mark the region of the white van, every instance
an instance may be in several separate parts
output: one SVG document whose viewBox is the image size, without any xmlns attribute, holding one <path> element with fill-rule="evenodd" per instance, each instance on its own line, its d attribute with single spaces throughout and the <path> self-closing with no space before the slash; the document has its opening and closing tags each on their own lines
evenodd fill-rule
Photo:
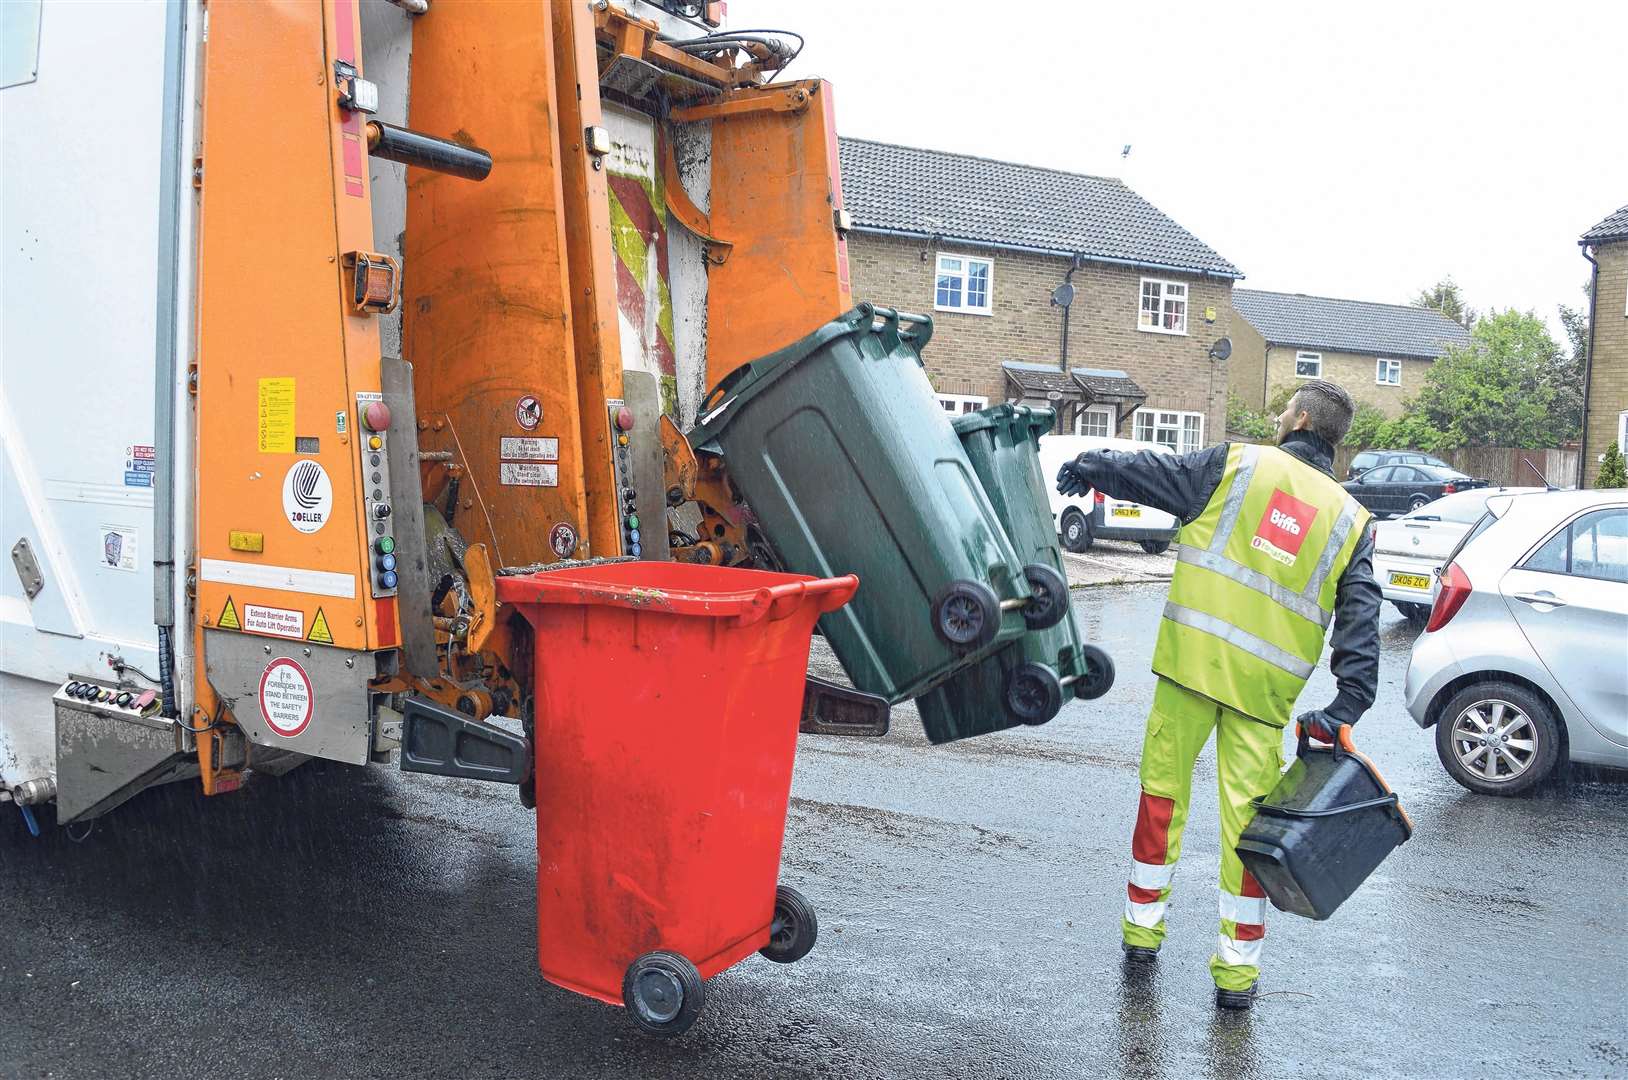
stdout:
<svg viewBox="0 0 1628 1080">
<path fill-rule="evenodd" d="M 1111 498 L 1098 491 L 1089 491 L 1080 495 L 1066 496 L 1055 491 L 1056 477 L 1061 466 L 1086 450 L 1107 449 L 1122 451 L 1150 450 L 1160 453 L 1175 453 L 1165 444 L 1121 438 L 1055 434 L 1042 436 L 1039 442 L 1039 457 L 1048 488 L 1052 513 L 1064 549 L 1077 553 L 1088 551 L 1095 539 L 1127 540 L 1137 542 L 1149 554 L 1161 554 L 1168 549 L 1180 528 L 1180 523 L 1173 515 L 1141 504 Z"/>
</svg>

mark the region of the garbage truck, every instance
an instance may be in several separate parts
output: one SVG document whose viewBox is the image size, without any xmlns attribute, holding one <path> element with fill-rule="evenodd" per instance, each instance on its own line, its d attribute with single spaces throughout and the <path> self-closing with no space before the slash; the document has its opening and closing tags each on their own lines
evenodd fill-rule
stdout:
<svg viewBox="0 0 1628 1080">
<path fill-rule="evenodd" d="M 1072 617 L 1055 564 L 1004 529 L 919 367 L 931 321 L 856 303 L 849 283 L 832 86 L 785 74 L 802 41 L 793 31 L 728 29 L 720 2 L 571 0 L 524 4 L 415 0 L 67 5 L 3 4 L 4 310 L 0 523 L 12 565 L 0 592 L 0 799 L 29 820 L 80 829 L 150 786 L 186 780 L 213 797 L 315 759 L 509 782 L 540 814 L 539 680 L 560 624 L 525 606 L 559 590 L 518 583 L 566 566 L 685 565 L 768 575 L 827 593 L 818 622 L 856 685 L 808 681 L 793 728 L 834 733 L 885 732 L 889 704 L 926 693 L 999 653 L 1031 677 L 995 690 L 1022 710 L 944 734 L 946 738 L 1033 721 L 1062 700 L 1020 639 Z M 740 400 L 775 354 L 834 357 L 839 348 L 892 365 L 886 377 L 932 407 L 934 459 L 923 464 L 898 447 L 875 468 L 932 477 L 886 514 L 953 514 L 982 550 L 908 610 L 916 655 L 886 658 L 871 647 L 906 591 L 882 577 L 845 585 L 838 547 L 793 540 L 811 507 L 777 504 L 753 468 L 752 416 L 799 414 L 793 378 Z M 1072 652 L 1055 678 L 1083 698 L 1107 688 L 1112 665 L 1084 662 L 1077 630 L 1050 634 Z M 620 569 L 595 603 L 683 605 Z M 688 984 L 657 963 L 652 1001 Z M 764 606 L 730 586 L 741 620 Z"/>
</svg>

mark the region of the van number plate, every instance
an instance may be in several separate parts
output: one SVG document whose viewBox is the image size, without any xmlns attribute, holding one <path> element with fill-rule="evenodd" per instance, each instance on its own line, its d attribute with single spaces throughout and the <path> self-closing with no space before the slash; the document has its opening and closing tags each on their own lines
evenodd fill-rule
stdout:
<svg viewBox="0 0 1628 1080">
<path fill-rule="evenodd" d="M 1110 516 L 1115 517 L 1138 518 L 1142 515 L 1140 507 L 1132 506 L 1117 506 L 1112 508 Z"/>
<path fill-rule="evenodd" d="M 1390 585 L 1419 590 L 1429 590 L 1431 584 L 1429 576 L 1392 572 L 1389 576 Z"/>
</svg>

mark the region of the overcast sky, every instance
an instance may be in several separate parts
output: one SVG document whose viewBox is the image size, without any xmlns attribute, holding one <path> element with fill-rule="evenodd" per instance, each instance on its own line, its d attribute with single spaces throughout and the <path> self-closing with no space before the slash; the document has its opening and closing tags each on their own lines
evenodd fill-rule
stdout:
<svg viewBox="0 0 1628 1080">
<path fill-rule="evenodd" d="M 1387 302 L 1407 302 L 1415 291 L 1450 273 L 1477 309 L 1513 307 L 1538 311 L 1560 338 L 1555 304 L 1579 305 L 1588 270 L 1577 236 L 1628 200 L 1628 2 L 1426 3 L 1022 3 L 1015 0 L 729 0 L 729 27 L 783 27 L 804 33 L 808 47 L 787 75 L 828 78 L 834 85 L 839 133 L 1121 178 L 1242 270 L 1245 286 Z"/>
</svg>

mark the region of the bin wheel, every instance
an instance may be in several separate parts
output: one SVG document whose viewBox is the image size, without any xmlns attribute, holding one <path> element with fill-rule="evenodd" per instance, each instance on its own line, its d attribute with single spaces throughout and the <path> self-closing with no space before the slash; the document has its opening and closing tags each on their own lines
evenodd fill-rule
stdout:
<svg viewBox="0 0 1628 1080">
<path fill-rule="evenodd" d="M 1057 674 L 1047 665 L 1036 662 L 1026 662 L 1013 669 L 1006 678 L 1004 690 L 1004 702 L 1009 713 L 1028 725 L 1043 725 L 1057 714 L 1063 703 L 1062 688 Z"/>
<path fill-rule="evenodd" d="M 623 1002 L 634 1025 L 646 1034 L 661 1037 L 674 1037 L 688 1030 L 697 1018 L 704 1002 L 704 984 L 696 967 L 679 953 L 656 951 L 641 956 L 629 966 L 623 980 Z"/>
<path fill-rule="evenodd" d="M 1092 645 L 1084 645 L 1081 650 L 1081 657 L 1085 670 L 1076 680 L 1073 685 L 1076 697 L 1087 700 L 1098 698 L 1107 692 L 1114 682 L 1115 670 L 1111 657 L 1100 648 Z"/>
<path fill-rule="evenodd" d="M 1023 567 L 1024 577 L 1031 590 L 1031 600 L 1021 609 L 1026 627 L 1031 630 L 1047 629 L 1060 623 L 1067 614 L 1069 603 L 1069 588 L 1066 580 L 1056 569 L 1044 564 L 1030 564 Z"/>
<path fill-rule="evenodd" d="M 962 580 L 949 583 L 934 601 L 932 613 L 934 628 L 939 637 L 950 645 L 965 648 L 976 648 L 992 643 L 998 633 L 1001 619 L 999 600 L 988 586 L 975 582 Z"/>
<path fill-rule="evenodd" d="M 796 889 L 783 884 L 777 886 L 773 918 L 771 925 L 769 943 L 760 950 L 761 955 L 774 962 L 784 964 L 796 962 L 808 954 L 817 940 L 818 923 L 815 910 L 809 900 Z"/>
</svg>

